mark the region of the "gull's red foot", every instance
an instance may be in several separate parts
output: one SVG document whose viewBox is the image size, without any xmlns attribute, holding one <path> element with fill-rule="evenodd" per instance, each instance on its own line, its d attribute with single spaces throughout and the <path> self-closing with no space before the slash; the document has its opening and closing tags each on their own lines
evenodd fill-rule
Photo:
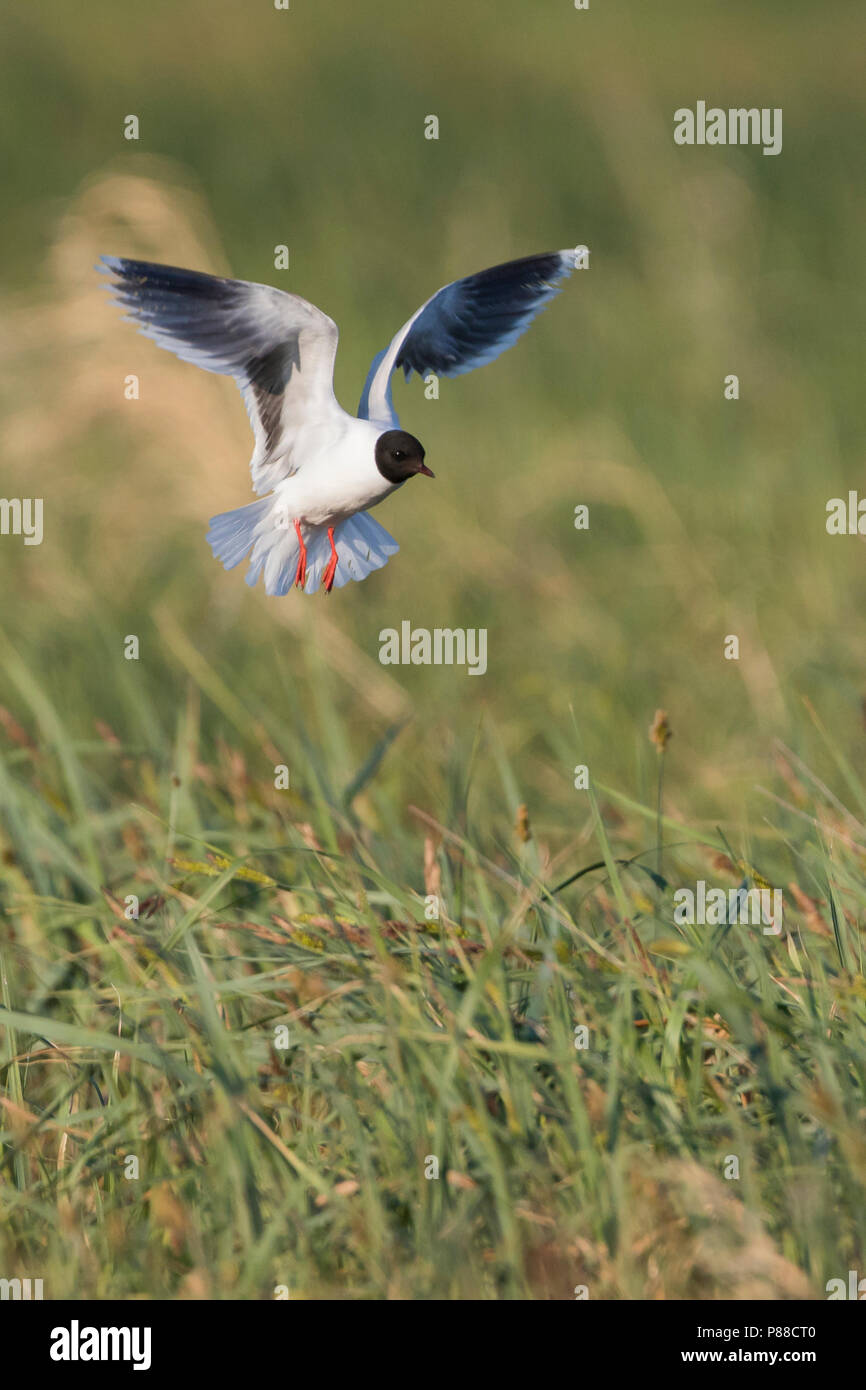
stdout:
<svg viewBox="0 0 866 1390">
<path fill-rule="evenodd" d="M 334 544 L 333 527 L 328 527 L 328 537 L 331 548 L 331 556 L 323 576 L 323 583 L 326 592 L 330 592 L 333 586 L 338 560 L 338 555 Z"/>
<path fill-rule="evenodd" d="M 306 547 L 301 533 L 299 521 L 295 519 L 294 524 L 300 547 L 300 551 L 295 578 L 295 584 L 299 587 L 303 589 L 305 585 L 306 577 L 306 564 L 307 556 Z"/>
</svg>

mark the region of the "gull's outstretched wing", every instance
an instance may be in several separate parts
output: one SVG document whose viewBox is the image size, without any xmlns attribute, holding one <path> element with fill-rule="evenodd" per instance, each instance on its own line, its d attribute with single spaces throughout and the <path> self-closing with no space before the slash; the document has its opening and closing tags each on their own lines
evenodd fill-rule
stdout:
<svg viewBox="0 0 866 1390">
<path fill-rule="evenodd" d="M 257 442 L 250 464 L 255 492 L 262 494 L 296 470 L 291 458 L 294 439 L 305 427 L 340 411 L 333 392 L 333 373 L 339 330 L 331 319 L 302 298 L 262 284 L 233 280 L 149 262 L 102 256 L 100 270 L 111 274 L 111 295 L 144 334 L 182 359 L 212 372 L 232 376 L 241 390 Z"/>
<path fill-rule="evenodd" d="M 495 359 L 521 336 L 537 313 L 559 292 L 559 284 L 575 267 L 575 251 L 565 250 L 521 259 L 499 265 L 447 285 L 430 298 L 397 333 L 388 347 L 373 360 L 360 402 L 358 416 L 392 426 L 398 422 L 391 398 L 391 377 L 396 368 L 403 367 L 407 380 L 413 371 L 444 376 L 460 375 Z"/>
</svg>

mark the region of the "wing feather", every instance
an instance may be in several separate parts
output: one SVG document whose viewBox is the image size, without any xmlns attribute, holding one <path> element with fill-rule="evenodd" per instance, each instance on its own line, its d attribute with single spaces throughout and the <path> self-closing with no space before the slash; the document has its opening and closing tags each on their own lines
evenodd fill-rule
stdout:
<svg viewBox="0 0 866 1390">
<path fill-rule="evenodd" d="M 155 263 L 105 256 L 99 269 L 110 273 L 112 297 L 146 336 L 184 360 L 215 373 L 232 376 L 241 390 L 257 443 L 250 464 L 254 488 L 261 495 L 295 470 L 291 454 L 296 435 L 313 421 L 341 411 L 333 394 L 333 373 L 339 332 L 333 321 L 306 300 L 263 284 L 233 280 Z"/>
<path fill-rule="evenodd" d="M 387 349 L 379 353 L 371 365 L 360 403 L 359 416 L 395 426 L 397 419 L 391 396 L 391 375 L 401 366 L 408 380 L 414 370 L 421 375 L 432 372 L 439 376 L 457 376 L 494 360 L 523 334 L 533 319 L 559 291 L 561 281 L 571 273 L 576 260 L 574 251 L 566 250 L 514 260 L 482 271 L 441 288 L 402 326 Z"/>
</svg>

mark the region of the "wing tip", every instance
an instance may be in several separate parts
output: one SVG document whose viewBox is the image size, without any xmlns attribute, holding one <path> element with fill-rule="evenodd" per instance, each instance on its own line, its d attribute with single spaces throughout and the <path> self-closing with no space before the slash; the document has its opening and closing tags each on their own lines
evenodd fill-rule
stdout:
<svg viewBox="0 0 866 1390">
<path fill-rule="evenodd" d="M 103 253 L 93 267 L 94 271 L 101 275 L 118 275 L 122 274 L 122 268 L 124 263 L 122 258 L 109 255 Z"/>
<path fill-rule="evenodd" d="M 559 256 L 561 264 L 561 274 L 564 276 L 570 275 L 573 270 L 577 267 L 586 248 L 581 244 L 573 248 L 565 248 L 556 253 Z"/>
</svg>

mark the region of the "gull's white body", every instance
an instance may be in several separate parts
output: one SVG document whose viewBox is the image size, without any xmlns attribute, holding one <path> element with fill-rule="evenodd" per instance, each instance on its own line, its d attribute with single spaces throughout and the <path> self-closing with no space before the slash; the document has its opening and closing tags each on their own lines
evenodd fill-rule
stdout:
<svg viewBox="0 0 866 1390">
<path fill-rule="evenodd" d="M 294 523 L 298 520 L 307 547 L 308 567 L 304 590 L 309 593 L 318 588 L 330 554 L 330 546 L 324 543 L 328 527 L 334 527 L 335 544 L 340 560 L 334 582 L 337 588 L 350 579 L 361 579 L 372 569 L 381 567 L 398 548 L 395 540 L 365 513 L 402 485 L 389 483 L 377 469 L 373 452 L 382 427 L 350 416 L 338 408 L 339 415 L 305 429 L 303 440 L 292 449 L 293 474 L 277 483 L 270 498 L 213 519 L 209 536 L 214 553 L 229 567 L 236 562 L 232 545 L 238 520 L 248 523 L 241 529 L 241 542 L 248 550 L 250 538 L 253 542 L 247 582 L 253 585 L 262 572 L 267 593 L 286 593 L 296 574 L 299 549 Z M 229 528 L 227 535 L 219 527 L 224 520 Z"/>
<path fill-rule="evenodd" d="M 303 440 L 293 449 L 293 461 L 297 471 L 276 486 L 273 495 L 276 508 L 312 527 L 334 525 L 360 511 L 375 506 L 403 484 L 390 484 L 377 469 L 374 456 L 375 444 L 383 428 L 369 421 L 352 417 L 338 407 L 335 416 L 305 429 Z"/>
<path fill-rule="evenodd" d="M 314 593 L 322 581 L 337 588 L 384 565 L 400 547 L 368 513 L 406 481 L 390 482 L 377 465 L 377 441 L 400 425 L 390 395 L 394 369 L 449 376 L 463 373 L 494 359 L 518 338 L 576 263 L 573 251 L 560 251 L 496 266 L 443 287 L 412 315 L 371 365 L 356 418 L 340 408 L 332 388 L 338 337 L 337 324 L 308 301 L 266 285 L 224 279 L 173 267 L 103 256 L 116 299 L 156 344 L 207 370 L 234 377 L 244 398 L 256 441 L 250 465 L 256 502 L 212 518 L 208 539 L 215 556 L 229 569 L 249 556 L 247 583 L 253 585 L 262 574 L 268 594 L 285 595 L 300 574 L 299 559 L 307 552 L 303 592 Z M 331 527 L 338 561 L 329 571 Z"/>
</svg>

